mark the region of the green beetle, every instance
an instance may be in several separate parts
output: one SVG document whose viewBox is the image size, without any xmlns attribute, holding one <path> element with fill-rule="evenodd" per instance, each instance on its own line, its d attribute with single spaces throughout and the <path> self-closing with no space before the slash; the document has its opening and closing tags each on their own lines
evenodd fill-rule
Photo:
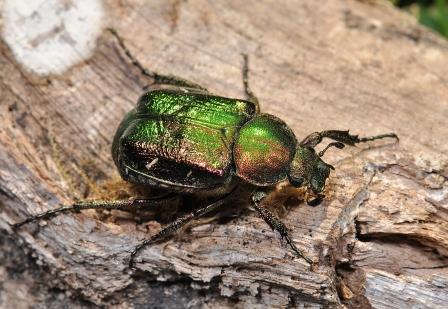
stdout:
<svg viewBox="0 0 448 309">
<path fill-rule="evenodd" d="M 200 193 L 214 195 L 228 191 L 236 182 L 243 181 L 258 187 L 268 187 L 287 180 L 294 186 L 307 186 L 315 195 L 320 195 L 325 186 L 325 181 L 333 167 L 327 164 L 321 159 L 323 152 L 317 154 L 313 149 L 325 136 L 339 141 L 329 145 L 341 148 L 346 144 L 353 145 L 360 142 L 394 135 L 389 134 L 366 139 L 361 139 L 344 131 L 327 131 L 311 134 L 299 144 L 293 132 L 284 121 L 270 114 L 259 113 L 257 104 L 249 101 L 216 96 L 209 93 L 183 87 L 149 91 L 142 96 L 133 110 L 124 118 L 115 135 L 112 148 L 113 159 L 123 179 L 138 184 L 161 188 L 182 193 Z"/>
<path fill-rule="evenodd" d="M 272 115 L 259 112 L 258 102 L 248 87 L 247 57 L 242 75 L 248 100 L 234 99 L 213 95 L 194 83 L 150 72 L 141 66 L 136 59 L 131 58 L 132 62 L 140 68 L 143 74 L 170 86 L 149 91 L 142 95 L 134 109 L 127 114 L 117 129 L 112 146 L 112 157 L 123 179 L 130 182 L 182 194 L 202 194 L 214 199 L 211 203 L 179 218 L 164 228 L 160 232 L 139 244 L 131 253 L 130 264 L 141 248 L 170 234 L 188 222 L 220 207 L 231 195 L 240 183 L 252 185 L 254 189 L 250 200 L 252 205 L 263 219 L 286 240 L 296 254 L 312 265 L 312 260 L 300 251 L 291 240 L 284 224 L 260 203 L 276 184 L 285 181 L 296 187 L 306 186 L 314 197 L 308 204 L 317 204 L 323 196 L 326 181 L 333 167 L 321 159 L 327 149 L 333 146 L 339 148 L 349 145 L 389 137 L 399 139 L 392 133 L 362 138 L 345 131 L 333 130 L 313 133 L 299 142 L 293 132 L 284 121 Z M 123 209 L 143 207 L 161 203 L 165 198 L 135 199 L 119 201 L 83 201 L 31 217 L 15 226 L 20 226 L 28 222 L 63 212 L 92 208 Z M 313 149 L 325 138 L 335 140 L 318 153 Z M 128 57 L 132 57 L 119 37 L 113 32 Z"/>
</svg>

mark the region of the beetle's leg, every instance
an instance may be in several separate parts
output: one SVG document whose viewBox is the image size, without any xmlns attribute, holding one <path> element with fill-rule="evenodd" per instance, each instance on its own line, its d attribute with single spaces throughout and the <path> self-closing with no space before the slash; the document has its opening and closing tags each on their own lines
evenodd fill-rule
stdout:
<svg viewBox="0 0 448 309">
<path fill-rule="evenodd" d="M 93 209 L 124 210 L 139 209 L 151 207 L 160 207 L 172 202 L 174 194 L 164 195 L 165 196 L 149 199 L 139 199 L 117 200 L 113 201 L 95 200 L 90 200 L 80 201 L 68 206 L 64 206 L 57 208 L 29 217 L 23 221 L 13 225 L 13 228 L 18 228 L 28 223 L 39 220 L 56 216 L 63 213 L 81 211 L 79 210 Z"/>
<path fill-rule="evenodd" d="M 108 28 L 108 30 L 116 39 L 119 45 L 122 49 L 133 65 L 137 67 L 140 71 L 142 75 L 146 76 L 153 79 L 155 84 L 173 85 L 174 86 L 191 88 L 201 90 L 207 92 L 207 89 L 198 84 L 182 78 L 176 76 L 170 75 L 163 75 L 156 72 L 151 71 L 147 69 L 134 57 L 126 46 L 123 40 L 116 30 L 112 28 Z"/>
<path fill-rule="evenodd" d="M 273 230 L 276 230 L 280 234 L 282 238 L 285 238 L 287 242 L 292 249 L 297 255 L 305 260 L 311 266 L 313 265 L 313 261 L 300 250 L 298 249 L 289 236 L 288 231 L 286 227 L 272 212 L 265 208 L 260 205 L 260 203 L 267 195 L 266 191 L 256 190 L 251 197 L 251 202 L 252 206 L 256 209 L 259 214 Z"/>
<path fill-rule="evenodd" d="M 248 55 L 243 53 L 242 55 L 243 57 L 243 71 L 242 71 L 244 90 L 248 101 L 249 101 L 255 104 L 256 105 L 257 113 L 259 110 L 259 101 L 252 91 L 249 86 L 249 76 L 248 78 L 249 72 L 249 59 Z"/>
<path fill-rule="evenodd" d="M 225 195 L 225 196 L 214 202 L 204 207 L 195 210 L 177 219 L 160 230 L 158 233 L 147 239 L 146 239 L 136 246 L 131 252 L 129 263 L 129 267 L 132 268 L 134 263 L 134 259 L 138 252 L 145 247 L 150 244 L 161 240 L 170 235 L 194 219 L 200 218 L 206 214 L 215 210 L 222 206 L 235 191 L 236 187 L 230 192 Z"/>
<path fill-rule="evenodd" d="M 390 133 L 373 136 L 361 138 L 358 137 L 358 135 L 353 135 L 349 134 L 349 131 L 335 130 L 329 130 L 327 131 L 315 132 L 309 135 L 304 139 L 300 143 L 301 146 L 307 146 L 313 148 L 321 142 L 325 138 L 329 138 L 341 143 L 348 145 L 353 146 L 358 143 L 366 142 L 386 138 L 393 138 L 399 141 L 398 136 L 394 133 Z"/>
</svg>

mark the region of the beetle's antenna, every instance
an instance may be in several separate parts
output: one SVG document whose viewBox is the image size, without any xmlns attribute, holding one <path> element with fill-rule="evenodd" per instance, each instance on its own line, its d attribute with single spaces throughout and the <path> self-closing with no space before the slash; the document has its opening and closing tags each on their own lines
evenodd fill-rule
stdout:
<svg viewBox="0 0 448 309">
<path fill-rule="evenodd" d="M 346 146 L 343 143 L 339 142 L 332 142 L 328 144 L 323 150 L 318 153 L 319 157 L 322 157 L 329 148 L 334 147 L 339 148 L 337 149 L 342 149 Z"/>
<path fill-rule="evenodd" d="M 300 143 L 301 146 L 305 146 L 313 148 L 321 142 L 322 142 L 323 138 L 329 138 L 341 143 L 352 146 L 357 145 L 355 144 L 386 138 L 394 138 L 398 143 L 399 139 L 395 133 L 388 133 L 374 136 L 358 138 L 360 137 L 357 135 L 351 135 L 348 130 L 344 131 L 340 130 L 325 130 L 327 131 L 315 132 L 304 138 Z"/>
</svg>

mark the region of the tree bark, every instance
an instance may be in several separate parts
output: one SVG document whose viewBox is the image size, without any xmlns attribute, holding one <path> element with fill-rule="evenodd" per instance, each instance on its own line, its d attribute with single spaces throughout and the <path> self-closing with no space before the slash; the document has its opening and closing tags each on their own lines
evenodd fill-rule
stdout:
<svg viewBox="0 0 448 309">
<path fill-rule="evenodd" d="M 448 42 L 418 25 L 413 18 L 382 2 L 350 1 L 123 1 L 116 0 L 105 3 L 104 27 L 113 27 L 124 39 L 129 50 L 145 67 L 163 74 L 172 74 L 197 82 L 216 94 L 231 97 L 244 97 L 241 75 L 243 52 L 250 56 L 250 86 L 260 100 L 261 109 L 286 121 L 300 139 L 312 132 L 328 129 L 348 129 L 362 137 L 394 131 L 400 138 L 398 145 L 386 140 L 328 152 L 324 158 L 337 169 L 330 175 L 323 203 L 315 207 L 305 205 L 303 192 L 282 184 L 265 205 L 278 214 L 289 228 L 294 242 L 319 264 L 311 271 L 248 206 L 247 196 L 228 205 L 228 212 L 201 220 L 175 237 L 147 248 L 139 255 L 134 273 L 127 269 L 128 252 L 143 239 L 154 233 L 174 216 L 173 211 L 163 210 L 162 214 L 94 211 L 62 215 L 37 225 L 32 223 L 15 232 L 9 226 L 28 216 L 85 198 L 124 198 L 144 193 L 119 179 L 110 154 L 111 141 L 118 123 L 152 81 L 134 67 L 109 31 L 102 31 L 92 55 L 61 73 L 40 76 L 18 59 L 14 47 L 3 39 L 0 43 L 0 226 L 5 232 L 0 238 L 0 307 L 58 306 L 62 303 L 74 307 L 107 306 L 120 308 L 145 307 L 304 307 L 443 308 L 448 302 L 448 125 Z M 177 214 L 185 213 L 180 204 Z"/>
</svg>

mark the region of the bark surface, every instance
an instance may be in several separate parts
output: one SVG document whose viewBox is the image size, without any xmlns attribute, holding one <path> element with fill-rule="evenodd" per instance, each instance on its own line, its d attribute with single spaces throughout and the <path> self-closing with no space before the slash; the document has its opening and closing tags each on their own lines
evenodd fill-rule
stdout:
<svg viewBox="0 0 448 309">
<path fill-rule="evenodd" d="M 297 306 L 367 308 L 441 308 L 448 303 L 448 137 L 448 42 L 418 25 L 413 18 L 381 2 L 361 1 L 161 1 L 107 1 L 105 26 L 112 27 L 120 33 L 132 53 L 145 67 L 163 74 L 172 74 L 197 82 L 217 94 L 230 97 L 243 97 L 241 52 L 250 55 L 250 86 L 260 100 L 261 110 L 285 119 L 299 139 L 310 133 L 326 129 L 347 129 L 364 136 L 394 131 L 400 138 L 399 144 L 383 141 L 327 152 L 326 161 L 336 167 L 329 179 L 324 202 L 316 207 L 306 205 L 302 191 L 283 186 L 264 204 L 277 213 L 289 228 L 294 242 L 319 264 L 312 272 L 249 207 L 244 197 L 228 206 L 225 215 L 208 217 L 167 241 L 147 247 L 138 257 L 135 273 L 127 270 L 128 252 L 143 239 L 154 233 L 175 215 L 172 209 L 161 214 L 94 211 L 63 215 L 40 224 L 31 224 L 15 232 L 9 226 L 33 214 L 86 198 L 124 198 L 144 193 L 120 180 L 110 155 L 111 140 L 119 122 L 151 81 L 132 65 L 109 32 L 103 32 L 91 57 L 61 74 L 43 77 L 34 74 L 18 63 L 8 44 L 0 39 L 0 229 L 0 308 L 27 307 L 33 304 L 58 307 L 62 304 L 78 307 L 112 306 L 117 308 L 140 307 L 242 307 L 246 306 L 293 307 Z"/>
</svg>

